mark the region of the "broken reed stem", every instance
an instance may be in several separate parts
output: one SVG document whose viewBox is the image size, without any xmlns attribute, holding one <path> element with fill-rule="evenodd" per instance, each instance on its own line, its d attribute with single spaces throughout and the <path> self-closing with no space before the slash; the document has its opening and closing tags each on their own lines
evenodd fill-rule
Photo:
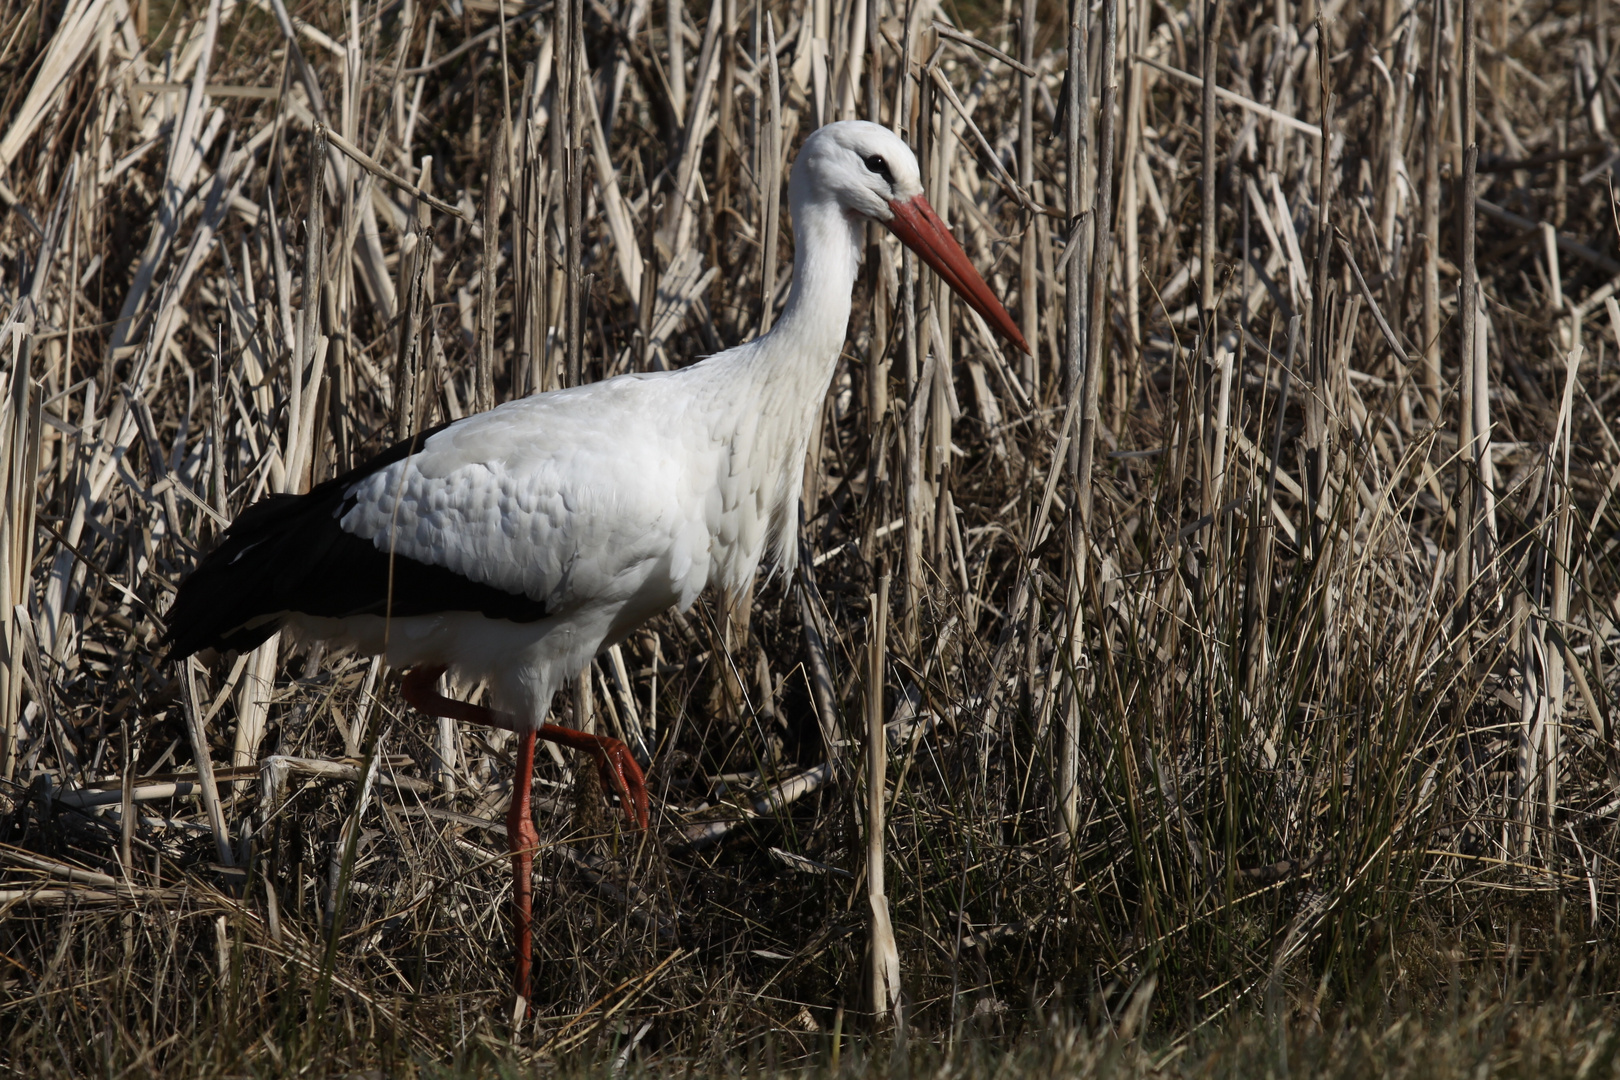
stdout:
<svg viewBox="0 0 1620 1080">
<path fill-rule="evenodd" d="M 209 826 L 214 840 L 216 857 L 220 865 L 231 868 L 235 865 L 229 830 L 222 811 L 213 772 L 208 740 L 196 696 L 195 680 L 197 673 L 197 663 L 194 657 L 189 657 L 180 664 L 179 679 L 187 729 L 196 763 L 202 798 Z"/>
<path fill-rule="evenodd" d="M 902 1025 L 899 958 L 885 888 L 887 737 L 884 721 L 884 693 L 889 603 L 889 574 L 881 574 L 877 593 L 867 596 L 870 615 L 865 697 L 867 758 L 867 863 L 866 868 L 868 901 L 872 918 L 870 944 L 871 970 L 871 998 L 874 1015 L 879 1019 L 892 1007 L 897 1025 Z"/>
<path fill-rule="evenodd" d="M 406 179 L 393 171 L 383 166 L 324 123 L 317 123 L 314 130 L 315 137 L 339 150 L 374 175 L 389 182 L 415 198 L 421 200 L 441 212 L 474 224 L 475 219 L 456 207 L 434 197 L 423 187 Z"/>
</svg>

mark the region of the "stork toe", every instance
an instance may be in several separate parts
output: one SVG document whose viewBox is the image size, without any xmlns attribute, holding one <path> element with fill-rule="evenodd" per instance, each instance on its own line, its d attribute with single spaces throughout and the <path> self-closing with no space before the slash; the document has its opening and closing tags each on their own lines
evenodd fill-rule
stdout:
<svg viewBox="0 0 1620 1080">
<path fill-rule="evenodd" d="M 604 784 L 619 793 L 631 823 L 643 829 L 649 826 L 649 801 L 643 772 L 625 743 L 617 739 L 602 737 L 599 742 L 598 763 Z"/>
</svg>

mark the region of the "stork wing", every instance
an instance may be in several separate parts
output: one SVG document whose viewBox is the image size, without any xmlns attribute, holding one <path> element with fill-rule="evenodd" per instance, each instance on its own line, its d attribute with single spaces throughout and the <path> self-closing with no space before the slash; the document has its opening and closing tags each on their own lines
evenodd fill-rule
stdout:
<svg viewBox="0 0 1620 1080">
<path fill-rule="evenodd" d="M 717 461 L 715 448 L 683 444 L 680 431 L 691 429 L 658 416 L 659 393 L 647 378 L 627 378 L 516 401 L 450 426 L 425 439 L 419 451 L 360 478 L 346 488 L 337 517 L 344 533 L 369 541 L 377 551 L 447 571 L 473 584 L 542 604 L 546 614 L 564 613 L 585 603 L 647 602 L 654 610 L 693 599 L 707 577 L 708 533 L 704 523 L 704 491 L 712 490 L 715 465 L 693 467 L 706 454 Z"/>
<path fill-rule="evenodd" d="M 353 471 L 299 496 L 274 495 L 246 509 L 182 585 L 167 615 L 166 642 L 174 659 L 207 647 L 247 649 L 267 639 L 290 613 L 340 619 L 357 615 L 408 616 L 463 610 L 521 623 L 568 613 L 583 605 L 630 606 L 644 617 L 673 604 L 690 604 L 707 580 L 710 557 L 705 519 L 720 451 L 712 441 L 688 446 L 694 427 L 660 415 L 682 400 L 640 375 L 518 401 L 404 441 Z"/>
</svg>

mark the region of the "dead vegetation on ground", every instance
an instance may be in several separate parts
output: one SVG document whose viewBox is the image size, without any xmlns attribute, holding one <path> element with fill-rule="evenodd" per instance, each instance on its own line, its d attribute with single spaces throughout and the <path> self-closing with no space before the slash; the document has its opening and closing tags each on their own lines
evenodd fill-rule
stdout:
<svg viewBox="0 0 1620 1080">
<path fill-rule="evenodd" d="M 1261 1013 L 1305 1028 L 1393 993 L 1421 1013 L 1476 975 L 1578 996 L 1613 993 L 1608 942 L 1620 907 L 1615 740 L 1620 376 L 1613 11 L 1604 2 L 1098 3 L 1073 28 L 1059 5 L 838 0 L 767 4 L 461 0 L 14 0 L 0 8 L 0 613 L 0 996 L 7 1056 L 59 1072 L 334 1070 L 452 1058 L 788 1064 L 895 1022 L 945 1044 L 1011 1037 L 1068 1016 L 1096 1053 L 1145 1031 L 1170 1051 Z M 628 834 L 572 759 L 542 764 L 535 1019 L 513 1032 L 507 992 L 506 742 L 408 713 L 385 666 L 291 642 L 170 666 L 153 649 L 175 585 L 235 514 L 266 493 L 305 490 L 406 433 L 542 389 L 692 361 L 767 328 L 792 274 L 785 172 L 806 132 L 845 116 L 897 124 L 922 160 L 927 194 L 1023 326 L 1034 356 L 1012 354 L 888 237 L 873 231 L 846 347 L 806 469 L 803 571 L 727 608 L 710 596 L 605 654 L 557 706 L 650 757 L 656 828 Z M 1541 1018 L 1601 1059 L 1602 1009 L 1590 1026 Z M 898 988 L 872 929 L 874 902 L 892 916 Z"/>
</svg>

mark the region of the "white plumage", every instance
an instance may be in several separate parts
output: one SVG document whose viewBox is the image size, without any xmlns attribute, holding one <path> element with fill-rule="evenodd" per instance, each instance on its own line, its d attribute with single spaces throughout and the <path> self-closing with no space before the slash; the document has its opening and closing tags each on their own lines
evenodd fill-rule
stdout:
<svg viewBox="0 0 1620 1080">
<path fill-rule="evenodd" d="M 537 840 L 527 810 L 534 733 L 594 753 L 633 817 L 645 824 L 646 794 L 640 771 L 618 741 L 543 725 L 554 691 L 603 649 L 664 609 L 688 607 L 708 585 L 734 593 L 751 583 L 769 544 L 784 573 L 796 564 L 797 515 L 806 449 L 843 344 L 867 219 L 885 223 L 1009 339 L 1026 348 L 1014 324 L 922 197 L 916 161 L 901 139 L 878 125 L 855 121 L 826 125 L 806 139 L 792 173 L 795 273 L 786 309 L 769 334 L 679 371 L 631 375 L 518 400 L 453 424 L 303 496 L 268 500 L 248 509 L 182 587 L 170 612 L 171 656 L 207 647 L 247 648 L 285 625 L 306 636 L 348 642 L 410 672 L 405 695 L 421 709 L 524 732 L 508 828 L 517 873 L 518 991 L 527 995 L 528 848 Z M 491 687 L 495 712 L 441 698 L 432 685 L 444 668 Z"/>
<path fill-rule="evenodd" d="M 796 198 L 794 222 L 800 262 L 785 312 L 769 334 L 679 371 L 637 374 L 518 400 L 453 425 L 426 440 L 419 452 L 363 479 L 349 493 L 356 503 L 340 521 L 344 530 L 404 556 L 445 567 L 475 581 L 541 601 L 556 614 L 535 623 L 473 627 L 464 612 L 390 620 L 372 614 L 336 620 L 293 615 L 289 621 L 306 634 L 347 639 L 401 668 L 430 663 L 447 665 L 466 681 L 489 680 L 497 705 L 522 727 L 542 725 L 553 691 L 604 647 L 667 608 L 688 608 L 707 585 L 734 592 L 748 587 L 772 538 L 777 566 L 790 571 L 796 561 L 796 517 L 807 443 L 838 358 L 847 323 L 865 221 L 834 201 Z M 904 144 L 881 127 L 855 123 L 823 127 L 804 153 L 850 129 L 898 157 Z M 920 191 L 912 168 L 907 187 Z"/>
<path fill-rule="evenodd" d="M 670 606 L 689 607 L 706 585 L 736 591 L 750 584 L 771 537 L 779 538 L 774 557 L 785 569 L 792 566 L 794 525 L 807 434 L 802 399 L 820 403 L 835 355 L 806 368 L 794 393 L 771 393 L 770 375 L 786 365 L 772 355 L 781 339 L 773 335 L 677 372 L 636 375 L 516 401 L 452 426 L 428 439 L 420 452 L 362 479 L 349 493 L 356 503 L 340 521 L 344 530 L 407 557 L 440 565 L 477 582 L 541 601 L 553 615 L 531 624 L 505 623 L 469 642 L 462 619 L 417 615 L 385 625 L 382 615 L 292 621 L 310 633 L 351 638 L 366 651 L 384 652 L 396 667 L 445 663 L 468 679 L 489 679 L 502 708 L 536 727 L 542 722 L 552 688 L 578 671 L 598 649 Z M 512 665 L 520 654 L 526 671 L 515 681 Z"/>
</svg>

